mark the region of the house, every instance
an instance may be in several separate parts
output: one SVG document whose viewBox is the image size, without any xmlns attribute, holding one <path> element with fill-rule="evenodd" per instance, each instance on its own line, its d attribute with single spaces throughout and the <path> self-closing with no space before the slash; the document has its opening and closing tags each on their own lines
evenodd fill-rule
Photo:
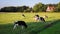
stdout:
<svg viewBox="0 0 60 34">
<path fill-rule="evenodd" d="M 48 5 L 46 11 L 51 12 L 49 11 L 54 11 L 55 7 L 52 5 Z"/>
</svg>

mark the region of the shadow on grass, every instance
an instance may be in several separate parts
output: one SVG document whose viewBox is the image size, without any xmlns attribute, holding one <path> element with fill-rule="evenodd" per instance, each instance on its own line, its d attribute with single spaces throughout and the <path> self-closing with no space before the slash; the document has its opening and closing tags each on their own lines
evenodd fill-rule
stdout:
<svg viewBox="0 0 60 34">
<path fill-rule="evenodd" d="M 51 27 L 56 24 L 60 22 L 60 18 L 59 20 L 56 20 L 44 25 L 42 26 L 44 27 L 41 27 L 36 30 L 30 32 L 30 34 L 37 34 L 42 31 L 43 31 L 48 28 Z"/>
<path fill-rule="evenodd" d="M 60 22 L 60 20 L 56 20 L 54 21 L 50 22 L 52 21 L 46 21 L 50 23 L 42 23 L 38 22 L 38 23 L 33 22 L 27 23 L 28 27 L 29 28 L 25 29 L 24 28 L 23 32 L 19 26 L 17 30 L 16 28 L 16 30 L 12 32 L 13 26 L 13 24 L 0 24 L 0 33 L 3 34 L 37 34 L 42 31 L 43 31 L 48 28 L 51 27 L 57 23 Z M 22 31 L 22 32 L 21 33 L 21 31 Z"/>
</svg>

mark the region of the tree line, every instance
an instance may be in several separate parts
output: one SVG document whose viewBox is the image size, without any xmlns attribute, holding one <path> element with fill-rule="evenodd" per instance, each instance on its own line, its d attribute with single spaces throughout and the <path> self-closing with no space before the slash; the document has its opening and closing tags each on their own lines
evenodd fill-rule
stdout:
<svg viewBox="0 0 60 34">
<path fill-rule="evenodd" d="M 15 6 L 4 7 L 0 9 L 0 12 L 46 12 L 47 6 L 49 5 L 53 5 L 55 7 L 54 12 L 60 12 L 60 2 L 56 4 L 46 4 L 38 3 L 33 6 L 34 7 L 25 6 L 13 7 Z"/>
</svg>

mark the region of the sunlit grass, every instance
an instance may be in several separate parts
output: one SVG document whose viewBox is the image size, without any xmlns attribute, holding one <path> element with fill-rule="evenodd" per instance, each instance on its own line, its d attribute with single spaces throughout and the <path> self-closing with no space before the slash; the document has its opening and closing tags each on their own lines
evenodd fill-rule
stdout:
<svg viewBox="0 0 60 34">
<path fill-rule="evenodd" d="M 49 17 L 45 20 L 48 21 L 58 19 L 60 19 L 60 13 L 24 13 L 26 17 L 24 18 L 22 15 L 22 13 L 0 13 L 0 23 L 12 23 L 19 20 L 22 20 L 26 22 L 34 22 L 34 15 L 37 14 L 38 14 L 43 17 L 43 16 L 47 15 Z"/>
</svg>

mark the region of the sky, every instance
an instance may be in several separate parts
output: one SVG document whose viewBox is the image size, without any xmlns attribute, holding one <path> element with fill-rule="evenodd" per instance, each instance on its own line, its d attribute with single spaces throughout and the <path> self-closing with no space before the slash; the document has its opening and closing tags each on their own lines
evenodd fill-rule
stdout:
<svg viewBox="0 0 60 34">
<path fill-rule="evenodd" d="M 36 4 L 40 2 L 44 4 L 55 4 L 59 2 L 60 2 L 60 0 L 0 0 L 0 8 L 10 6 L 21 6 L 25 5 L 31 7 L 32 7 Z"/>
</svg>

